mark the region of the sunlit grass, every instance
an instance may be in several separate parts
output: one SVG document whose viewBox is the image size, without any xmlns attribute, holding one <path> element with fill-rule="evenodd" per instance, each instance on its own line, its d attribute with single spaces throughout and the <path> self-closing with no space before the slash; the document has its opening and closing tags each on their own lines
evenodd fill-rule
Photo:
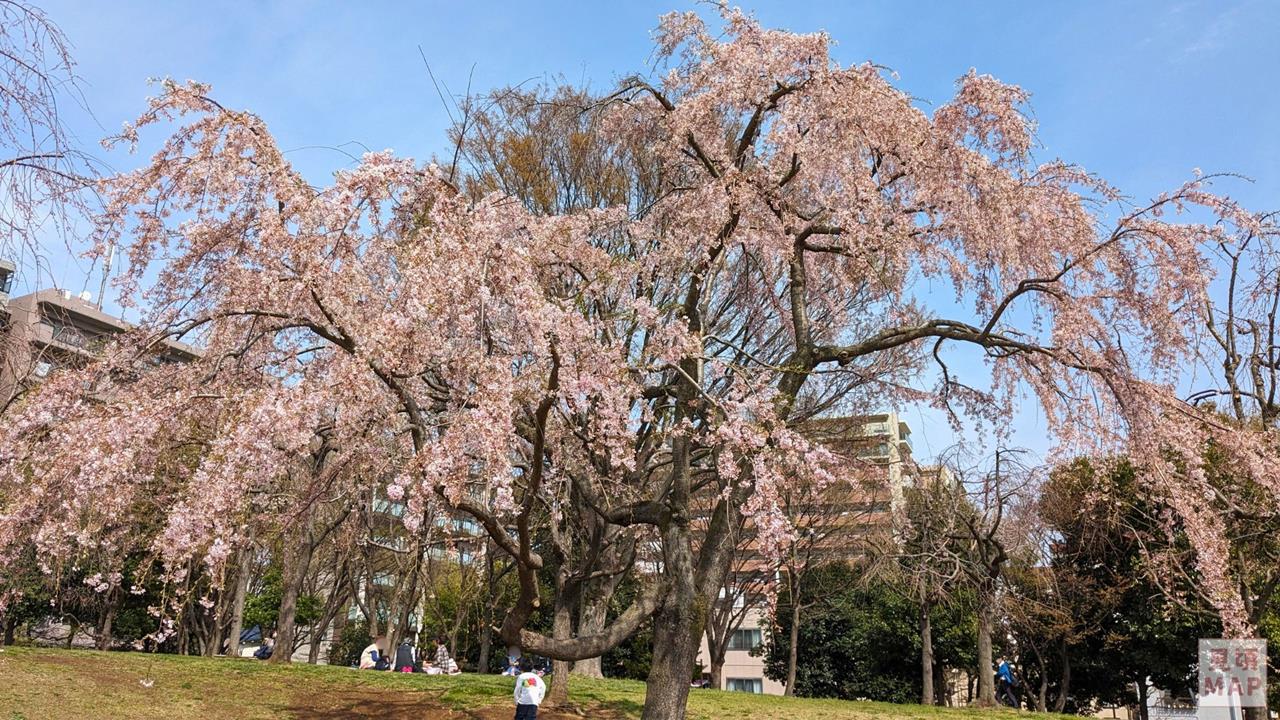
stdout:
<svg viewBox="0 0 1280 720">
<path fill-rule="evenodd" d="M 511 678 L 485 675 L 431 676 L 356 671 L 346 668 L 304 665 L 277 666 L 253 660 L 26 648 L 18 647 L 0 651 L 0 720 L 75 718 L 81 717 L 182 719 L 207 718 L 253 719 L 378 717 L 383 718 L 505 718 L 511 710 Z M 784 698 L 704 690 L 691 690 L 689 716 L 701 720 L 736 718 L 746 720 L 870 720 L 876 718 L 947 720 L 1006 715 L 1012 712 L 935 708 L 913 705 Z M 538 716 L 553 719 L 580 715 L 601 720 L 638 717 L 644 701 L 644 682 L 622 680 L 596 680 L 572 677 L 570 691 L 574 708 L 565 714 L 547 709 Z"/>
</svg>

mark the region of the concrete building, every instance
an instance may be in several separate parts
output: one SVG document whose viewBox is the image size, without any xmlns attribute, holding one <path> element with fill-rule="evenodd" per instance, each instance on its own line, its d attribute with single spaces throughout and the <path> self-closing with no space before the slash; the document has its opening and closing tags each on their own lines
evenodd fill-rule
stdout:
<svg viewBox="0 0 1280 720">
<path fill-rule="evenodd" d="M 65 290 L 47 289 L 8 300 L 7 292 L 0 293 L 0 373 L 0 410 L 8 406 L 28 388 L 44 379 L 59 368 L 76 366 L 92 359 L 109 337 L 129 330 L 133 326 L 118 318 L 103 312 L 90 301 L 87 293 L 77 296 Z M 168 341 L 158 361 L 184 361 L 196 358 L 199 351 L 183 343 Z M 7 276 L 5 263 L 0 262 L 0 289 L 8 288 L 12 281 L 11 264 Z"/>
<path fill-rule="evenodd" d="M 816 539 L 813 552 L 825 560 L 853 562 L 863 555 L 866 545 L 855 540 L 871 533 L 892 534 L 896 514 L 904 502 L 905 492 L 915 474 L 910 441 L 911 429 L 894 411 L 869 415 L 813 420 L 802 429 L 805 435 L 848 460 L 851 479 L 866 470 L 875 470 L 873 481 L 863 484 L 853 482 L 828 489 L 811 497 L 801 497 L 791 513 L 800 515 L 820 516 L 826 525 L 825 535 Z M 760 597 L 741 597 L 732 593 L 733 602 L 754 605 L 744 608 L 743 622 L 731 635 L 722 672 L 722 690 L 781 695 L 785 689 L 784 684 L 764 676 L 764 655 L 751 651 L 763 644 L 763 625 L 768 622 L 768 611 Z M 748 541 L 744 551 L 749 555 L 738 566 L 740 572 L 760 572 L 767 560 Z M 710 655 L 708 642 L 704 633 L 697 660 L 704 668 L 709 666 Z"/>
<path fill-rule="evenodd" d="M 12 289 L 12 283 L 16 273 L 16 266 L 8 260 L 0 259 L 0 317 L 4 317 L 6 312 L 5 309 L 9 299 L 9 294 Z"/>
</svg>

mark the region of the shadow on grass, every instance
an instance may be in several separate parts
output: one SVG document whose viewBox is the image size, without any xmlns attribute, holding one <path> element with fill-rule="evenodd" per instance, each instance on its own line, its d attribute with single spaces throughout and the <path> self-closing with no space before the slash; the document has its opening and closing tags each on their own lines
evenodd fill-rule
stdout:
<svg viewBox="0 0 1280 720">
<path fill-rule="evenodd" d="M 610 717 L 615 716 L 620 718 L 639 717 L 643 709 L 643 703 L 634 700 L 624 699 L 612 699 L 608 700 L 596 700 L 597 709 L 607 711 L 606 717 Z"/>
<path fill-rule="evenodd" d="M 334 698 L 301 698 L 286 706 L 287 717 L 307 718 L 311 720 L 343 720 L 351 718 L 378 718 L 382 720 L 460 717 L 466 717 L 444 709 L 435 698 L 369 695 L 362 697 Z"/>
</svg>

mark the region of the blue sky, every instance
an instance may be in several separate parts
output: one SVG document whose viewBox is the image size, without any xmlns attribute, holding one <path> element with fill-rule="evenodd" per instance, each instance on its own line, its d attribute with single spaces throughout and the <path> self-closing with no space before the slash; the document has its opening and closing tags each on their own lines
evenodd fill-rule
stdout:
<svg viewBox="0 0 1280 720">
<path fill-rule="evenodd" d="M 146 157 L 102 150 L 95 143 L 144 108 L 148 77 L 169 76 L 212 83 L 218 101 L 262 115 L 298 167 L 319 183 L 347 159 L 323 147 L 388 149 L 424 160 L 445 150 L 444 131 L 449 121 L 423 66 L 419 45 L 438 78 L 460 94 L 474 66 L 473 90 L 559 75 L 603 89 L 652 62 L 650 33 L 660 13 L 708 6 L 673 2 L 297 2 L 168 2 L 36 0 L 71 38 L 90 115 L 70 110 L 68 119 L 79 140 L 114 169 L 130 169 Z M 768 25 L 798 31 L 827 30 L 836 41 L 835 55 L 842 64 L 870 60 L 896 70 L 902 87 L 929 105 L 947 101 L 955 79 L 972 67 L 1029 89 L 1040 132 L 1042 159 L 1061 157 L 1098 173 L 1136 199 L 1154 195 L 1189 178 L 1193 168 L 1241 173 L 1254 179 L 1222 188 L 1255 209 L 1280 207 L 1280 7 L 1272 0 L 1158 2 L 763 2 L 743 5 Z M 34 282 L 97 290 L 97 278 L 86 281 L 84 266 L 58 248 L 52 274 Z M 911 411 L 905 418 L 921 429 L 935 452 L 949 440 L 939 422 Z M 1023 443 L 1042 450 L 1033 419 L 1029 417 Z"/>
</svg>

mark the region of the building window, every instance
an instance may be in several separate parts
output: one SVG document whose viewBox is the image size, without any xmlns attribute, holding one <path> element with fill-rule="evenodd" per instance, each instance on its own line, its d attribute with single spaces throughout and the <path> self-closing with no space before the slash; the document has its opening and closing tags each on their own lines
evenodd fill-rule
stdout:
<svg viewBox="0 0 1280 720">
<path fill-rule="evenodd" d="M 405 504 L 397 501 L 393 501 L 378 497 L 374 499 L 373 506 L 374 512 L 390 515 L 397 517 L 402 517 L 406 508 Z"/>
<path fill-rule="evenodd" d="M 763 694 L 763 686 L 761 678 L 727 678 L 725 690 L 733 692 L 741 692 L 759 694 Z"/>
<path fill-rule="evenodd" d="M 50 329 L 53 339 L 63 344 L 82 349 L 88 349 L 93 339 L 89 334 L 73 326 L 54 319 L 45 318 L 43 321 Z"/>
<path fill-rule="evenodd" d="M 753 629 L 738 629 L 733 632 L 728 645 L 728 650 L 750 650 L 754 649 L 762 644 L 762 633 L 760 629 L 757 628 Z"/>
</svg>

